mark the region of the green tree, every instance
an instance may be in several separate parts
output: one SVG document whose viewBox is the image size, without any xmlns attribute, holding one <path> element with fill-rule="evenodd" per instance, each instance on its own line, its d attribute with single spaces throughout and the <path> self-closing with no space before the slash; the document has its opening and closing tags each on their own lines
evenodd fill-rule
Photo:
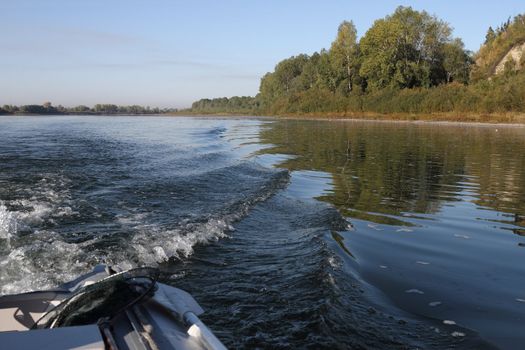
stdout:
<svg viewBox="0 0 525 350">
<path fill-rule="evenodd" d="M 353 85 L 353 81 L 357 73 L 358 61 L 357 31 L 352 21 L 344 21 L 339 25 L 337 36 L 330 49 L 330 56 L 336 72 L 340 75 L 345 82 L 349 92 L 352 91 Z"/>
<path fill-rule="evenodd" d="M 496 38 L 496 34 L 492 27 L 490 26 L 485 37 L 485 44 L 486 44 L 493 41 Z"/>
<path fill-rule="evenodd" d="M 304 66 L 309 62 L 309 56 L 302 54 L 297 56 L 293 56 L 278 63 L 275 68 L 274 72 L 268 73 L 261 79 L 259 98 L 263 107 L 267 109 L 271 106 L 275 104 L 276 100 L 284 98 L 290 97 L 292 93 L 300 91 L 304 88 L 304 83 L 299 78 L 303 71 Z"/>
<path fill-rule="evenodd" d="M 85 113 L 90 111 L 90 108 L 84 105 L 80 105 L 73 108 L 72 109 L 73 112 L 80 113 Z"/>
<path fill-rule="evenodd" d="M 117 106 L 113 104 L 96 104 L 94 108 L 96 113 L 100 113 L 113 114 L 118 112 L 118 106 Z"/>
<path fill-rule="evenodd" d="M 275 73 L 278 85 L 278 89 L 287 94 L 293 91 L 293 87 L 298 87 L 298 85 L 294 83 L 295 78 L 301 75 L 304 66 L 308 60 L 308 56 L 304 54 L 301 54 L 282 61 L 276 66 Z"/>
<path fill-rule="evenodd" d="M 321 50 L 319 60 L 318 67 L 319 79 L 318 83 L 318 87 L 322 89 L 326 89 L 332 93 L 335 93 L 338 85 L 337 76 L 336 72 L 334 72 L 334 64 L 332 64 L 330 54 L 325 50 Z"/>
<path fill-rule="evenodd" d="M 409 88 L 421 86 L 426 87 L 437 85 L 445 81 L 446 77 L 442 63 L 443 47 L 446 43 L 451 41 L 451 29 L 445 22 L 441 21 L 425 12 L 418 12 L 409 7 L 398 7 L 393 15 L 377 20 L 360 41 L 360 45 L 363 59 L 360 74 L 366 78 L 370 87 L 377 89 L 388 87 Z"/>
<path fill-rule="evenodd" d="M 449 83 L 454 81 L 459 82 L 464 84 L 468 83 L 470 72 L 470 68 L 473 62 L 469 54 L 465 51 L 463 43 L 461 39 L 456 39 L 451 42 L 443 45 L 443 64 L 446 74 L 446 82 Z"/>
</svg>

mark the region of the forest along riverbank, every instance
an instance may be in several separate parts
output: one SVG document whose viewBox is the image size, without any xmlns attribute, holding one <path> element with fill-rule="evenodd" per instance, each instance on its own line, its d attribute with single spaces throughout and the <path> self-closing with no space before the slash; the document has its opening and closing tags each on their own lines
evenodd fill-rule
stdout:
<svg viewBox="0 0 525 350">
<path fill-rule="evenodd" d="M 475 54 L 466 50 L 461 38 L 454 37 L 450 25 L 425 11 L 419 11 L 409 7 L 400 6 L 391 14 L 379 19 L 364 33 L 359 33 L 351 20 L 341 22 L 330 45 L 312 54 L 298 54 L 284 59 L 277 63 L 274 70 L 262 75 L 258 93 L 254 96 L 238 96 L 200 99 L 181 113 L 234 113 L 239 114 L 345 117 L 385 119 L 403 119 L 498 122 L 523 123 L 525 110 L 523 99 L 525 92 L 525 71 L 522 60 L 525 51 L 525 15 L 518 14 L 497 28 L 489 27 L 483 44 Z"/>
</svg>

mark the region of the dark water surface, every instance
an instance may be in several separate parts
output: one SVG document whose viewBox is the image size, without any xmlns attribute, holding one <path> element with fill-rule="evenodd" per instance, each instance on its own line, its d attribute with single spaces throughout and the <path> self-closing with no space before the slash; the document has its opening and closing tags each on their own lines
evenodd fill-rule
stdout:
<svg viewBox="0 0 525 350">
<path fill-rule="evenodd" d="M 0 294 L 55 286 L 104 261 L 125 268 L 144 264 L 161 266 L 166 282 L 189 290 L 207 311 L 204 319 L 229 348 L 246 348 L 465 349 L 522 349 L 525 339 L 525 128 L 497 126 L 462 126 L 365 122 L 329 122 L 259 119 L 218 119 L 143 117 L 0 117 Z"/>
</svg>

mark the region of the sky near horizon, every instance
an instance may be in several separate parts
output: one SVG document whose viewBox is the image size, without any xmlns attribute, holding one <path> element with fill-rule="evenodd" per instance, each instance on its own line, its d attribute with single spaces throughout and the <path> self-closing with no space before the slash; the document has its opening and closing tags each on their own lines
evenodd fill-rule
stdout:
<svg viewBox="0 0 525 350">
<path fill-rule="evenodd" d="M 156 1 L 114 0 L 0 0 L 0 104 L 41 104 L 46 101 L 69 106 L 103 103 L 148 105 L 154 107 L 188 107 L 196 99 L 238 95 L 256 95 L 262 75 L 269 71 L 282 59 L 301 53 L 311 54 L 323 48 L 328 48 L 335 37 L 338 25 L 344 20 L 353 20 L 361 37 L 377 19 L 390 14 L 400 5 L 426 11 L 449 23 L 454 29 L 454 36 L 462 38 L 468 50 L 478 51 L 489 26 L 497 27 L 509 17 L 525 12 L 525 0 L 417 0 L 409 1 L 375 0 L 366 1 L 340 0 L 228 0 Z"/>
</svg>

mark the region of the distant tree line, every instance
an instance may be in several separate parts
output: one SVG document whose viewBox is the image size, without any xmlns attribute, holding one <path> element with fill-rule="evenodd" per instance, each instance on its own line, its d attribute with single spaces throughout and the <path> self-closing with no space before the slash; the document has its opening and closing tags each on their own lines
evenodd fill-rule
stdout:
<svg viewBox="0 0 525 350">
<path fill-rule="evenodd" d="M 525 16 L 517 16 L 503 24 L 495 30 L 489 28 L 484 46 L 475 54 L 466 50 L 461 39 L 452 37 L 452 28 L 445 22 L 423 11 L 416 11 L 409 7 L 398 7 L 394 13 L 376 21 L 368 31 L 358 40 L 356 28 L 351 21 L 344 21 L 340 25 L 335 39 L 328 50 L 324 49 L 311 55 L 302 54 L 288 58 L 278 63 L 273 71 L 262 77 L 258 96 L 250 98 L 244 97 L 242 108 L 231 101 L 237 101 L 238 97 L 196 101 L 192 107 L 192 111 L 213 113 L 220 112 L 265 114 L 300 114 L 322 112 L 358 113 L 363 112 L 388 113 L 437 113 L 460 112 L 490 113 L 525 112 L 525 73 L 519 69 L 522 63 L 510 61 L 502 74 L 495 75 L 495 68 L 508 51 L 518 44 L 525 43 Z"/>
<path fill-rule="evenodd" d="M 230 98 L 225 97 L 212 99 L 202 99 L 193 103 L 191 108 L 192 112 L 209 114 L 214 113 L 218 114 L 223 113 L 253 113 L 254 111 L 259 109 L 258 100 L 252 97 L 246 96 L 239 97 L 235 96 Z"/>
<path fill-rule="evenodd" d="M 65 107 L 61 105 L 53 106 L 50 102 L 46 102 L 41 105 L 24 105 L 20 106 L 4 105 L 0 108 L 0 114 L 26 114 L 49 115 L 74 114 L 112 115 L 116 114 L 129 115 L 163 114 L 177 112 L 177 109 L 167 108 L 162 109 L 158 108 L 145 107 L 137 105 L 123 106 L 119 106 L 112 104 L 97 104 L 92 107 L 81 105 L 74 107 Z"/>
</svg>

